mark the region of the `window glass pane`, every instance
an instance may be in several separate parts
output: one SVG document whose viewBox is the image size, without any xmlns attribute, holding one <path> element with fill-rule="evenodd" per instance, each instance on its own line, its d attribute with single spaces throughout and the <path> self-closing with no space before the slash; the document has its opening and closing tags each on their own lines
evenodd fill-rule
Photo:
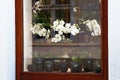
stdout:
<svg viewBox="0 0 120 80">
<path fill-rule="evenodd" d="M 101 54 L 102 56 L 101 49 L 101 27 L 100 22 L 101 24 L 100 8 L 100 4 L 99 0 L 30 0 L 24 0 L 24 51 L 24 71 L 33 72 L 59 72 L 84 73 L 88 74 L 95 73 L 101 73 Z M 55 4 L 53 5 L 48 5 L 50 4 Z"/>
</svg>

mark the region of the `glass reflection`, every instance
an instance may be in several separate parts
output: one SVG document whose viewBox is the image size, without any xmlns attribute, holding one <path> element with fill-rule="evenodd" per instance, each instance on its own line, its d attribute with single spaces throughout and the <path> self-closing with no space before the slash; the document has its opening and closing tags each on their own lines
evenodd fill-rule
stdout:
<svg viewBox="0 0 120 80">
<path fill-rule="evenodd" d="M 84 73 L 100 73 L 101 71 L 101 41 L 100 36 L 101 38 L 100 15 L 100 4 L 99 0 L 31 0 L 33 1 L 28 0 L 24 0 L 24 71 L 35 72 L 53 72 Z"/>
</svg>

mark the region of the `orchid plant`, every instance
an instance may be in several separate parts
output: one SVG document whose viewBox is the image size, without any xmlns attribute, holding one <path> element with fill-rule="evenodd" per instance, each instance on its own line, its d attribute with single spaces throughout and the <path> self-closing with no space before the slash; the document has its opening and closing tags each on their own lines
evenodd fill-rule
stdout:
<svg viewBox="0 0 120 80">
<path fill-rule="evenodd" d="M 71 23 L 66 23 L 62 20 L 60 20 L 56 19 L 58 20 L 54 21 L 52 26 L 51 27 L 53 30 L 58 32 L 59 33 L 55 34 L 55 38 L 54 36 L 51 41 L 57 43 L 55 42 L 59 42 L 64 39 L 65 39 L 65 38 L 64 34 L 68 34 L 69 33 L 75 36 L 77 34 L 80 32 L 80 26 L 79 28 L 78 24 L 75 24 L 71 25 Z"/>
<path fill-rule="evenodd" d="M 55 33 L 54 37 L 51 38 L 51 42 L 56 42 L 54 43 L 60 42 L 66 38 L 65 34 L 70 34 L 74 36 L 78 35 L 77 34 L 82 32 L 82 30 L 81 26 L 78 25 L 78 24 L 74 23 L 75 24 L 67 23 L 63 20 L 56 19 L 55 22 L 54 20 L 51 26 L 50 20 L 49 22 L 44 16 L 44 14 L 42 14 L 42 10 L 41 7 L 42 7 L 44 2 L 41 1 L 43 0 L 38 0 L 40 1 L 36 1 L 32 8 L 33 14 L 33 23 L 31 28 L 30 29 L 33 34 L 36 34 L 40 36 L 41 37 L 46 37 L 44 38 L 49 39 L 51 32 L 51 30 L 53 30 L 57 32 L 58 33 Z M 86 20 L 82 19 L 84 20 L 81 20 L 79 24 L 84 24 L 87 26 L 87 30 L 91 33 L 92 36 L 100 36 L 101 34 L 101 30 L 100 26 L 97 21 L 96 19 L 90 20 L 91 19 Z M 78 7 L 76 7 L 72 10 L 74 10 L 75 13 Z M 43 18 L 42 16 L 40 17 L 42 18 L 38 19 L 39 16 L 38 15 L 43 15 Z M 49 27 L 50 28 L 46 28 L 45 26 Z"/>
<path fill-rule="evenodd" d="M 41 37 L 45 37 L 47 40 L 49 38 L 51 31 L 49 29 L 45 29 L 43 25 L 44 24 L 38 23 L 36 24 L 33 26 L 32 26 L 30 30 L 31 30 L 33 34 L 36 34 L 40 36 Z"/>
<path fill-rule="evenodd" d="M 92 36 L 100 36 L 101 34 L 101 28 L 96 19 L 91 19 L 93 20 L 87 19 L 89 20 L 82 21 L 82 24 L 85 24 L 87 26 L 87 30 L 90 31 Z"/>
</svg>

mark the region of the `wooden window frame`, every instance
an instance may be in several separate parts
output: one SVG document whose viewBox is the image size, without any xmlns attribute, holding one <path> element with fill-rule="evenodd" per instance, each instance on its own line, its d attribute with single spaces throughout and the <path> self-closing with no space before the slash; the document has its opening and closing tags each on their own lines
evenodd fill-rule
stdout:
<svg viewBox="0 0 120 80">
<path fill-rule="evenodd" d="M 55 73 L 57 74 L 51 73 L 37 73 L 27 72 L 29 73 L 23 72 L 23 0 L 15 0 L 15 17 L 16 27 L 15 31 L 16 37 L 16 80 L 37 80 L 35 79 L 40 80 L 74 80 L 72 79 L 77 80 L 89 80 L 87 79 L 92 80 L 108 80 L 108 0 L 101 0 L 102 5 L 101 6 L 101 20 L 102 34 L 103 32 L 101 40 L 102 42 L 102 47 L 101 45 L 102 51 L 102 60 L 101 58 L 102 64 L 102 70 L 104 70 L 100 73 L 102 74 L 87 74 L 73 73 L 75 74 L 71 73 Z"/>
</svg>

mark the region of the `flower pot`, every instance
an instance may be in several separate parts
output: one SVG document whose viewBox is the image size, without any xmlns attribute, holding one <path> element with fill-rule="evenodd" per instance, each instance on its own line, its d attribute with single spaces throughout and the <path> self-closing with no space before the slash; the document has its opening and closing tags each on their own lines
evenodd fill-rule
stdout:
<svg viewBox="0 0 120 80">
<path fill-rule="evenodd" d="M 87 72 L 93 72 L 94 70 L 94 59 L 93 59 L 86 58 L 82 60 L 82 64 L 84 68 L 84 71 Z"/>
<path fill-rule="evenodd" d="M 72 64 L 70 66 L 71 72 L 76 73 L 81 72 L 82 71 L 82 67 L 80 63 L 74 61 L 70 63 Z"/>
<path fill-rule="evenodd" d="M 68 66 L 66 62 L 61 62 L 60 65 L 60 71 L 63 72 L 67 72 Z"/>
<path fill-rule="evenodd" d="M 94 67 L 95 71 L 94 69 L 95 73 L 100 73 L 101 71 L 101 69 L 100 60 L 96 60 L 95 63 L 95 69 Z"/>
<path fill-rule="evenodd" d="M 51 61 L 45 61 L 44 66 L 45 68 L 43 69 L 47 72 L 52 72 L 53 70 L 53 62 Z"/>
<path fill-rule="evenodd" d="M 31 64 L 27 66 L 28 71 L 31 72 L 37 72 L 37 66 L 32 64 Z"/>
<path fill-rule="evenodd" d="M 60 71 L 60 61 L 58 60 L 54 60 L 54 71 Z"/>
<path fill-rule="evenodd" d="M 37 72 L 43 72 L 44 70 L 44 69 L 43 65 L 37 65 Z"/>
<path fill-rule="evenodd" d="M 38 65 L 42 65 L 44 61 L 42 58 L 33 58 L 32 60 L 32 64 Z"/>
<path fill-rule="evenodd" d="M 100 65 L 96 65 L 95 68 L 95 73 L 101 73 L 101 69 Z"/>
</svg>

